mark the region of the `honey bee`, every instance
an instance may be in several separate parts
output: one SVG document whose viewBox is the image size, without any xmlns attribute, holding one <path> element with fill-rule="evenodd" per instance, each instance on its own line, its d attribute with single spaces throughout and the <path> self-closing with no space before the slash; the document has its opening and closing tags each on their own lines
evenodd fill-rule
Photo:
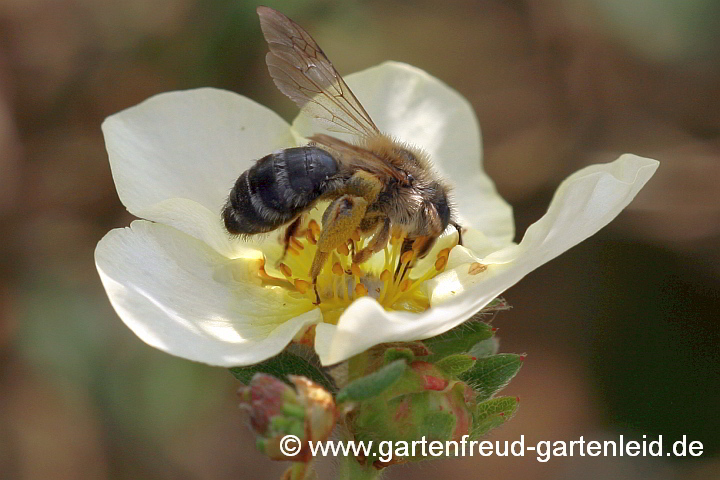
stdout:
<svg viewBox="0 0 720 480">
<path fill-rule="evenodd" d="M 279 90 L 312 116 L 331 125 L 332 131 L 353 134 L 357 140 L 355 145 L 322 133 L 311 136 L 309 145 L 285 149 L 265 156 L 240 175 L 232 189 L 222 214 L 225 226 L 229 233 L 237 235 L 252 235 L 271 231 L 289 224 L 285 235 L 286 245 L 303 214 L 321 201 L 331 201 L 322 216 L 322 230 L 317 241 L 317 250 L 311 266 L 310 277 L 315 282 L 331 252 L 347 242 L 357 232 L 371 238 L 365 247 L 353 253 L 352 262 L 359 264 L 385 248 L 393 231 L 404 237 L 403 251 L 413 250 L 415 258 L 423 258 L 449 225 L 456 227 L 461 244 L 461 228 L 455 221 L 448 188 L 431 170 L 429 160 L 424 152 L 381 133 L 361 104 L 312 37 L 300 26 L 281 13 L 267 7 L 259 7 L 257 11 L 269 50 L 266 61 L 270 74 Z"/>
</svg>

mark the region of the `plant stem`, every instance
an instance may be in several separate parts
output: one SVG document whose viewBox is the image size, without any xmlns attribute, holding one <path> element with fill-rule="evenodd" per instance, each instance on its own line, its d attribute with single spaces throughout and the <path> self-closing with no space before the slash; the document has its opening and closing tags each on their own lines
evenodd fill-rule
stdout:
<svg viewBox="0 0 720 480">
<path fill-rule="evenodd" d="M 381 470 L 378 470 L 373 467 L 360 464 L 357 459 L 351 456 L 346 457 L 341 457 L 340 460 L 336 478 L 340 480 L 380 480 L 383 476 Z"/>
</svg>

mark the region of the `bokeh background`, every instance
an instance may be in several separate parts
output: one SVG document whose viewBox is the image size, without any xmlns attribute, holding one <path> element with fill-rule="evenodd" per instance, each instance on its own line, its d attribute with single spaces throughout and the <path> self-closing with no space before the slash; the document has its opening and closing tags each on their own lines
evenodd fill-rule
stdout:
<svg viewBox="0 0 720 480">
<path fill-rule="evenodd" d="M 532 457 L 447 460 L 394 469 L 388 479 L 720 479 L 720 55 L 720 3 L 714 0 L 267 1 L 309 30 L 343 74 L 393 59 L 419 66 L 457 89 L 473 103 L 483 128 L 486 169 L 515 209 L 519 235 L 543 213 L 560 180 L 584 165 L 611 160 L 627 151 L 661 160 L 657 174 L 623 214 L 599 234 L 528 276 L 505 295 L 514 308 L 496 317 L 502 350 L 529 354 L 524 367 L 506 391 L 523 399 L 517 417 L 491 436 L 493 440 L 555 440 L 637 438 L 662 434 L 667 443 L 684 435 L 703 442 L 706 451 L 699 459 L 558 457 L 541 464 Z M 160 92 L 210 85 L 237 91 L 293 119 L 296 107 L 275 89 L 264 67 L 265 47 L 254 10 L 258 3 L 244 0 L 0 0 L 0 479 L 277 479 L 285 467 L 259 456 L 235 401 L 236 382 L 226 370 L 196 364 L 155 351 L 136 338 L 112 311 L 93 265 L 93 247 L 108 230 L 132 221 L 116 196 L 99 126 L 104 117 Z"/>
</svg>

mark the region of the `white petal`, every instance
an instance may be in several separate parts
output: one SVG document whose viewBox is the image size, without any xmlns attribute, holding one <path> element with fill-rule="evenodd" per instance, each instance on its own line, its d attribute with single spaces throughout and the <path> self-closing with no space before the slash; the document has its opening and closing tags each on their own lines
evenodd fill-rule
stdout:
<svg viewBox="0 0 720 480">
<path fill-rule="evenodd" d="M 305 327 L 322 320 L 320 312 L 307 301 L 293 299 L 282 288 L 263 288 L 251 270 L 254 260 L 228 260 L 202 242 L 171 227 L 144 221 L 135 221 L 129 228 L 112 230 L 99 243 L 95 253 L 96 265 L 113 307 L 124 322 L 146 343 L 168 353 L 189 359 L 219 366 L 233 366 L 254 364 L 277 354 Z"/>
<path fill-rule="evenodd" d="M 531 271 L 593 234 L 612 220 L 635 196 L 656 170 L 659 162 L 631 155 L 624 155 L 610 164 L 591 166 L 573 174 L 559 187 L 546 215 L 530 227 L 521 243 L 487 257 L 488 269 L 472 276 L 467 263 L 444 273 L 429 282 L 432 308 L 421 314 L 402 312 L 387 312 L 372 299 L 364 297 L 352 304 L 339 319 L 337 326 L 325 324 L 318 325 L 316 331 L 316 348 L 324 365 L 337 363 L 382 342 L 418 340 L 438 335 L 460 324 Z M 463 255 L 462 249 L 454 249 L 451 257 L 456 254 Z"/>
<path fill-rule="evenodd" d="M 184 210 L 176 208 L 183 206 L 167 201 L 178 198 L 196 203 L 192 215 L 208 215 L 202 223 L 216 223 L 221 228 L 220 212 L 237 177 L 257 159 L 278 149 L 294 145 L 294 139 L 287 123 L 269 109 L 235 93 L 216 89 L 205 88 L 195 90 L 171 92 L 154 96 L 140 104 L 108 117 L 102 125 L 114 180 L 120 199 L 130 212 L 137 216 L 174 226 L 216 247 L 223 240 L 217 236 L 218 228 L 190 228 L 194 222 L 183 221 Z"/>
<path fill-rule="evenodd" d="M 503 246 L 510 242 L 515 234 L 511 208 L 496 192 L 493 182 L 482 170 L 482 150 L 479 125 L 471 105 L 459 93 L 425 72 L 409 65 L 393 62 L 386 62 L 379 66 L 347 76 L 346 81 L 381 131 L 399 140 L 421 148 L 428 153 L 441 176 L 447 179 L 454 188 L 454 200 L 462 224 L 481 230 L 496 246 Z M 302 114 L 293 122 L 293 128 L 306 137 L 321 131 L 351 142 L 353 137 L 328 131 L 316 125 L 306 116 Z"/>
</svg>

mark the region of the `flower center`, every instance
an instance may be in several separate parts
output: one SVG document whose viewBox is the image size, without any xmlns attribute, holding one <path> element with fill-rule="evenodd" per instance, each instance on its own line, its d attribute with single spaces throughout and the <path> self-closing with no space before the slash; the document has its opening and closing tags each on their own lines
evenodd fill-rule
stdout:
<svg viewBox="0 0 720 480">
<path fill-rule="evenodd" d="M 451 248 L 440 249 L 434 256 L 434 261 L 418 261 L 415 249 L 403 251 L 404 237 L 400 232 L 393 232 L 386 247 L 361 264 L 352 263 L 353 255 L 365 247 L 371 239 L 355 232 L 347 242 L 332 252 L 313 285 L 309 272 L 317 250 L 317 241 L 321 233 L 321 226 L 312 218 L 295 231 L 288 241 L 285 253 L 272 270 L 264 260 L 257 272 L 265 285 L 286 287 L 293 298 L 305 298 L 321 309 L 325 323 L 335 323 L 341 314 L 355 299 L 365 296 L 372 296 L 387 310 L 401 310 L 421 312 L 429 308 L 430 302 L 422 283 L 444 271 Z"/>
</svg>

